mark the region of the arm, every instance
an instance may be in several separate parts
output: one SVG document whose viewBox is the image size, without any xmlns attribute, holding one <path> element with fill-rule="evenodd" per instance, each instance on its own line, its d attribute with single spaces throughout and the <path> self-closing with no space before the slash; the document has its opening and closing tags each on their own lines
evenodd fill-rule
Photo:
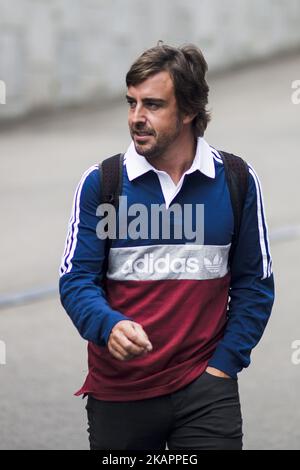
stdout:
<svg viewBox="0 0 300 470">
<path fill-rule="evenodd" d="M 106 346 L 112 329 L 121 320 L 131 320 L 121 313 L 111 308 L 106 299 L 104 290 L 100 285 L 104 275 L 105 241 L 98 239 L 96 232 L 96 227 L 100 219 L 96 214 L 96 210 L 100 202 L 100 183 L 98 167 L 94 165 L 84 173 L 76 189 L 66 242 L 65 249 L 62 259 L 60 270 L 60 278 L 59 285 L 61 302 L 82 337 L 101 346 Z"/>
<path fill-rule="evenodd" d="M 231 270 L 230 300 L 228 314 L 228 320 L 224 335 L 208 364 L 208 366 L 219 370 L 235 378 L 238 372 L 250 364 L 250 355 L 252 350 L 260 341 L 269 318 L 274 300 L 274 281 L 272 271 L 272 262 L 268 244 L 267 226 L 264 215 L 263 200 L 259 180 L 253 169 L 249 166 L 249 185 L 242 218 L 238 244 L 232 261 Z"/>
</svg>

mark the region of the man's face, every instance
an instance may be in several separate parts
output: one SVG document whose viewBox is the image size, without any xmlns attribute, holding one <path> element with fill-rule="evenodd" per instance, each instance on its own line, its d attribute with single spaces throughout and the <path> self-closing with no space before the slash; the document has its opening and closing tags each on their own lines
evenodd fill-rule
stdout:
<svg viewBox="0 0 300 470">
<path fill-rule="evenodd" d="M 139 154 L 149 158 L 153 158 L 162 155 L 179 136 L 183 126 L 177 106 L 172 79 L 167 71 L 162 71 L 150 77 L 138 85 L 128 87 L 127 100 L 129 105 L 128 118 L 128 122 L 131 136 L 134 142 L 135 148 Z"/>
</svg>

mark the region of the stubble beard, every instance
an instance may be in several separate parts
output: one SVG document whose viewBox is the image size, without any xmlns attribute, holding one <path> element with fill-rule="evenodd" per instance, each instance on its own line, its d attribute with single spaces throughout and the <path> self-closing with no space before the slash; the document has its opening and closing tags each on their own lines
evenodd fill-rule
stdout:
<svg viewBox="0 0 300 470">
<path fill-rule="evenodd" d="M 133 139 L 136 151 L 139 155 L 143 156 L 149 160 L 158 158 L 166 152 L 169 147 L 179 135 L 182 128 L 182 124 L 179 117 L 177 117 L 176 126 L 173 132 L 166 133 L 156 136 L 155 132 L 152 134 L 154 139 L 155 139 L 155 143 L 147 147 L 147 145 L 136 144 L 136 143 L 133 137 L 134 132 L 135 131 L 131 130 L 131 135 Z M 139 129 L 141 131 L 143 130 Z"/>
</svg>

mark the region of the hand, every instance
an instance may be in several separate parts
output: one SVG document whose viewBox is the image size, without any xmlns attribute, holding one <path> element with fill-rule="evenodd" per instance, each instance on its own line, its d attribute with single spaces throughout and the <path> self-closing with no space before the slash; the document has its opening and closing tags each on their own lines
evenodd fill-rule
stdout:
<svg viewBox="0 0 300 470">
<path fill-rule="evenodd" d="M 206 372 L 210 374 L 218 377 L 227 378 L 232 378 L 229 375 L 218 369 L 209 366 L 206 368 Z"/>
<path fill-rule="evenodd" d="M 108 346 L 109 351 L 113 357 L 121 361 L 132 359 L 132 358 L 145 355 L 153 349 L 152 345 L 142 326 L 135 322 L 128 320 L 124 320 L 119 322 L 113 327 L 109 337 Z"/>
</svg>

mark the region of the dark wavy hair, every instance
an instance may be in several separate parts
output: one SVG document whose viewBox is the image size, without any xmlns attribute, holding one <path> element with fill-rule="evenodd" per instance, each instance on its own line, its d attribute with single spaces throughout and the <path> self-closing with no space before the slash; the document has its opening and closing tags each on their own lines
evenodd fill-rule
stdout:
<svg viewBox="0 0 300 470">
<path fill-rule="evenodd" d="M 159 41 L 158 45 L 145 51 L 132 65 L 126 76 L 126 87 L 135 86 L 153 75 L 162 71 L 168 71 L 172 79 L 174 86 L 174 90 L 178 108 L 181 113 L 189 115 L 196 115 L 192 122 L 194 137 L 203 136 L 211 116 L 206 109 L 208 102 L 208 96 L 209 88 L 205 78 L 208 67 L 203 55 L 200 49 L 194 45 L 190 44 L 184 45 L 178 48 L 167 45 Z"/>
</svg>

